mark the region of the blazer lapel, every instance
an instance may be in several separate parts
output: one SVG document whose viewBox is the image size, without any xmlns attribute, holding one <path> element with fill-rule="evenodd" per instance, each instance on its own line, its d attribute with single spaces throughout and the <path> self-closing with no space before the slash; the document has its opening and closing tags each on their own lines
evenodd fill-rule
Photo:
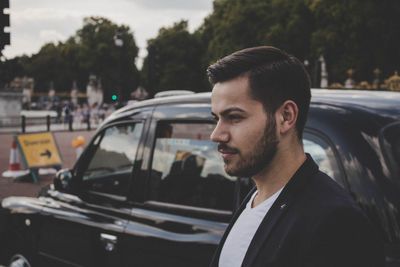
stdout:
<svg viewBox="0 0 400 267">
<path fill-rule="evenodd" d="M 303 187 L 307 185 L 307 181 L 312 175 L 318 171 L 318 167 L 308 153 L 307 155 L 307 159 L 292 177 L 284 188 L 281 193 L 265 216 L 254 236 L 250 244 L 242 264 L 242 266 L 252 266 L 253 263 L 265 242 L 266 242 L 274 227 L 286 212 L 290 209 L 293 202 L 298 193 L 301 192 Z"/>
</svg>

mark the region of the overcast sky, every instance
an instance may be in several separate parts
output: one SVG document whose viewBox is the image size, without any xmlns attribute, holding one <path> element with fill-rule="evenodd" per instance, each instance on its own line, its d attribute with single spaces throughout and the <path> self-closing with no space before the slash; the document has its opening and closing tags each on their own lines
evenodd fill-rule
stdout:
<svg viewBox="0 0 400 267">
<path fill-rule="evenodd" d="M 146 54 L 146 48 L 147 40 L 155 37 L 161 27 L 171 26 L 175 22 L 185 19 L 189 21 L 189 28 L 192 32 L 201 24 L 204 18 L 212 12 L 212 0 L 10 0 L 10 19 L 11 45 L 2 50 L 7 59 L 24 54 L 30 55 L 39 51 L 40 47 L 47 42 L 64 41 L 83 26 L 83 18 L 89 16 L 103 16 L 118 24 L 124 24 L 129 26 L 134 35 L 136 42 L 140 49 L 138 62 L 141 66 L 141 60 Z"/>
</svg>

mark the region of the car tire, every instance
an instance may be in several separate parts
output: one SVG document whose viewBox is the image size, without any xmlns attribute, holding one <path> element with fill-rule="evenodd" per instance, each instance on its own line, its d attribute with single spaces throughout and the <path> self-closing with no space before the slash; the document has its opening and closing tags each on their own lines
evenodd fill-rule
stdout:
<svg viewBox="0 0 400 267">
<path fill-rule="evenodd" d="M 20 254 L 17 253 L 12 256 L 9 262 L 8 267 L 32 267 L 31 263 L 29 261 L 24 255 Z"/>
</svg>

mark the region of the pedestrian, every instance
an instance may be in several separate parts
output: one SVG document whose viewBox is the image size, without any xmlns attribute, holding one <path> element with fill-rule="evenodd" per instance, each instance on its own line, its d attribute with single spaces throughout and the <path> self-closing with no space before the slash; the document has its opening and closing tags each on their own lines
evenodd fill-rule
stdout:
<svg viewBox="0 0 400 267">
<path fill-rule="evenodd" d="M 62 118 L 63 109 L 60 103 L 58 102 L 55 103 L 55 108 L 57 115 L 56 119 L 56 123 L 60 123 L 62 122 L 61 118 Z"/>
<path fill-rule="evenodd" d="M 70 120 L 71 115 L 71 111 L 70 106 L 68 102 L 65 102 L 64 105 L 63 109 L 64 119 L 64 124 L 68 124 Z"/>
<path fill-rule="evenodd" d="M 83 103 L 82 112 L 83 118 L 83 122 L 87 124 L 87 130 L 90 130 L 91 129 L 90 124 L 91 115 L 90 113 L 90 109 L 87 103 Z"/>
<path fill-rule="evenodd" d="M 79 125 L 83 123 L 83 113 L 81 105 L 78 102 L 77 106 L 74 116 L 75 116 L 75 120 L 79 123 Z"/>
<path fill-rule="evenodd" d="M 91 107 L 91 115 L 93 119 L 93 122 L 97 125 L 99 122 L 99 106 L 97 102 L 95 102 Z"/>
<path fill-rule="evenodd" d="M 210 140 L 218 143 L 218 150 L 222 155 L 225 171 L 230 175 L 242 177 L 251 177 L 256 185 L 249 193 L 233 216 L 223 236 L 212 260 L 211 266 L 291 266 L 384 266 L 383 244 L 357 203 L 331 178 L 320 171 L 310 155 L 303 152 L 302 135 L 309 108 L 311 95 L 309 75 L 298 59 L 275 47 L 262 46 L 241 50 L 225 57 L 209 67 L 207 71 L 212 87 L 212 112 L 216 119 L 217 123 Z"/>
</svg>

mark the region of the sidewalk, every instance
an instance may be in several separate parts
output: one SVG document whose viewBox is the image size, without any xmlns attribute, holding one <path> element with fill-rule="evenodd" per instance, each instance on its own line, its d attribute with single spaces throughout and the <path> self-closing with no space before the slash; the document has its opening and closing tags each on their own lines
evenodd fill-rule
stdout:
<svg viewBox="0 0 400 267">
<path fill-rule="evenodd" d="M 44 186 L 52 182 L 54 175 L 43 175 L 39 177 L 39 185 L 33 183 L 28 181 L 16 181 L 12 178 L 5 178 L 1 176 L 1 173 L 8 169 L 11 144 L 13 139 L 13 134 L 0 133 L 0 196 L 0 200 L 8 196 L 16 195 L 23 196 L 36 196 L 40 189 Z M 85 145 L 87 145 L 95 132 L 94 130 L 90 131 L 75 131 L 71 132 L 67 131 L 52 131 L 56 142 L 58 145 L 63 163 L 62 168 L 72 168 L 76 160 L 76 153 L 75 148 L 72 147 L 72 140 L 78 136 L 83 136 L 85 139 Z"/>
</svg>

